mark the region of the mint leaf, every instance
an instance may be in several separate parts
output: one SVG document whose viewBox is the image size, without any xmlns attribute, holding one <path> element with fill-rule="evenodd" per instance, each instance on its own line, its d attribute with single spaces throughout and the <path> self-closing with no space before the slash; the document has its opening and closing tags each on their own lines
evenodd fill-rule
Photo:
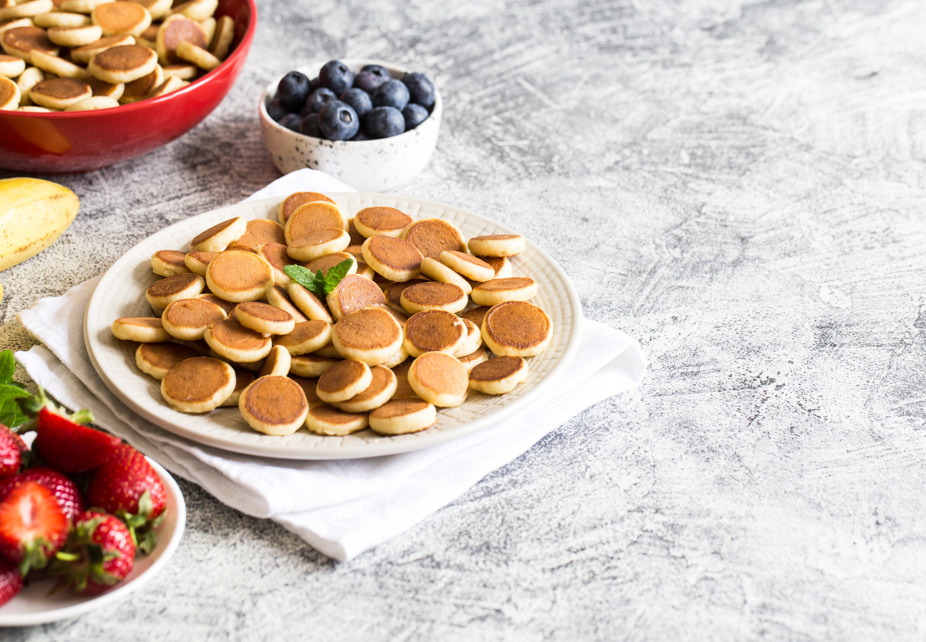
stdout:
<svg viewBox="0 0 926 642">
<path fill-rule="evenodd" d="M 332 292 L 347 274 L 354 262 L 354 259 L 346 259 L 328 270 L 327 274 L 324 275 L 324 288 L 326 296 Z"/>
<path fill-rule="evenodd" d="M 320 285 L 318 275 L 313 276 L 312 272 L 304 267 L 297 265 L 286 265 L 283 269 L 285 274 L 296 282 L 323 299 L 326 295 L 324 289 L 324 278 L 322 277 Z"/>
<path fill-rule="evenodd" d="M 15 362 L 12 352 L 4 349 L 0 354 L 0 424 L 13 428 L 26 422 L 28 418 L 22 411 L 15 399 L 26 398 L 32 396 L 17 383 L 11 380 L 15 369 Z"/>
</svg>

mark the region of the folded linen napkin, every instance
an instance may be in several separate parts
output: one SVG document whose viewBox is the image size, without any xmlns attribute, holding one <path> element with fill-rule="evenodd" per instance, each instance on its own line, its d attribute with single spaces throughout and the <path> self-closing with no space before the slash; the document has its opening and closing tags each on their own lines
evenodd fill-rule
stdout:
<svg viewBox="0 0 926 642">
<path fill-rule="evenodd" d="M 585 319 L 580 350 L 563 380 L 572 384 L 537 405 L 490 428 L 419 451 L 386 457 L 331 461 L 299 461 L 268 459 L 222 451 L 173 435 L 136 415 L 109 391 L 92 366 L 83 339 L 83 314 L 98 280 L 98 276 L 75 287 L 62 296 L 42 299 L 18 316 L 22 324 L 43 344 L 15 355 L 34 380 L 71 409 L 88 408 L 94 412 L 96 424 L 121 437 L 177 475 L 198 484 L 222 502 L 246 514 L 274 520 L 329 557 L 344 561 L 405 531 L 456 498 L 490 472 L 510 462 L 548 433 L 586 408 L 610 396 L 638 386 L 647 367 L 640 346 L 628 334 Z M 353 191 L 319 171 L 302 170 L 279 179 L 250 198 L 268 198 L 298 191 Z"/>
</svg>

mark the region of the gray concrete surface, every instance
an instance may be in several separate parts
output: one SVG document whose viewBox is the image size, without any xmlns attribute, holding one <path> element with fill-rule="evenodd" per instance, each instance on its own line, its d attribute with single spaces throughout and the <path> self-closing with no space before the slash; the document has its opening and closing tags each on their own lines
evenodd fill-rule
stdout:
<svg viewBox="0 0 926 642">
<path fill-rule="evenodd" d="M 187 535 L 166 571 L 132 599 L 72 621 L 29 630 L 0 632 L 2 639 L 315 640 L 831 640 L 922 639 L 926 634 L 926 469 L 924 465 L 926 204 L 925 5 L 895 0 L 699 1 L 633 0 L 493 2 L 260 0 L 261 23 L 244 75 L 218 110 L 188 135 L 153 154 L 87 175 L 60 178 L 82 197 L 82 214 L 55 247 L 0 276 L 8 294 L 0 307 L 0 346 L 22 348 L 31 344 L 14 315 L 42 296 L 55 295 L 103 269 L 141 238 L 179 219 L 238 200 L 277 177 L 260 137 L 254 105 L 265 83 L 297 62 L 369 55 L 431 73 L 445 96 L 445 124 L 433 163 L 401 193 L 468 207 L 519 229 L 549 251 L 575 280 L 588 316 L 639 338 L 653 364 L 641 391 L 599 404 L 551 434 L 535 448 L 411 531 L 347 564 L 328 562 L 282 528 L 235 513 L 190 484 L 182 484 L 191 508 Z"/>
</svg>

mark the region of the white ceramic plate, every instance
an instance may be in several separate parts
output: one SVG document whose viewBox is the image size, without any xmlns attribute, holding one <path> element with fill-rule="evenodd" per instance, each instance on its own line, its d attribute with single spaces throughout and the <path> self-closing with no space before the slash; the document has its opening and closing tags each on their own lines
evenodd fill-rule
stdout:
<svg viewBox="0 0 926 642">
<path fill-rule="evenodd" d="M 289 436 L 268 436 L 251 430 L 236 408 L 219 409 L 203 415 L 184 414 L 170 409 L 160 395 L 159 382 L 143 373 L 135 366 L 136 344 L 115 339 L 110 330 L 113 320 L 128 316 L 149 316 L 153 313 L 145 298 L 145 290 L 159 278 L 151 271 L 150 256 L 158 250 L 185 250 L 194 235 L 230 217 L 277 219 L 278 198 L 236 204 L 187 219 L 157 233 L 132 248 L 105 273 L 90 300 L 85 317 L 85 340 L 92 362 L 108 387 L 139 415 L 173 433 L 199 443 L 239 453 L 287 459 L 338 459 L 380 456 L 412 451 L 465 435 L 494 424 L 542 399 L 543 395 L 567 369 L 577 353 L 580 337 L 581 306 L 577 293 L 561 268 L 542 250 L 528 240 L 526 251 L 511 260 L 514 274 L 533 277 L 540 288 L 532 302 L 544 309 L 551 318 L 554 333 L 549 348 L 529 361 L 529 379 L 508 395 L 494 396 L 472 393 L 464 404 L 456 408 L 439 410 L 437 426 L 418 433 L 391 437 L 380 436 L 368 429 L 345 437 L 320 436 L 303 428 Z M 328 194 L 351 217 L 366 206 L 393 206 L 415 219 L 441 218 L 455 224 L 467 239 L 478 235 L 516 233 L 508 228 L 479 215 L 456 208 L 422 200 L 371 193 Z"/>
<path fill-rule="evenodd" d="M 157 547 L 149 556 L 136 556 L 134 568 L 127 578 L 116 587 L 102 594 L 91 597 L 80 596 L 63 590 L 48 598 L 47 593 L 56 585 L 54 579 L 31 582 L 12 600 L 0 608 L 0 627 L 31 626 L 75 617 L 95 609 L 115 603 L 142 587 L 164 567 L 179 545 L 185 528 L 186 512 L 185 502 L 180 489 L 169 473 L 148 457 L 149 462 L 160 477 L 167 492 L 167 513 L 163 522 L 155 530 L 158 537 Z"/>
</svg>

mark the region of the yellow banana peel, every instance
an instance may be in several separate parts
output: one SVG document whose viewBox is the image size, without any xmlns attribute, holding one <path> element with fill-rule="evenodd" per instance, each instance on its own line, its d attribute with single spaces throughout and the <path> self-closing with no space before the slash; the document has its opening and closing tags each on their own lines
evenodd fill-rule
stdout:
<svg viewBox="0 0 926 642">
<path fill-rule="evenodd" d="M 67 188 L 52 182 L 33 178 L 0 179 L 0 271 L 18 264 L 37 254 L 49 246 L 69 227 L 79 211 L 79 200 L 76 194 Z"/>
</svg>

